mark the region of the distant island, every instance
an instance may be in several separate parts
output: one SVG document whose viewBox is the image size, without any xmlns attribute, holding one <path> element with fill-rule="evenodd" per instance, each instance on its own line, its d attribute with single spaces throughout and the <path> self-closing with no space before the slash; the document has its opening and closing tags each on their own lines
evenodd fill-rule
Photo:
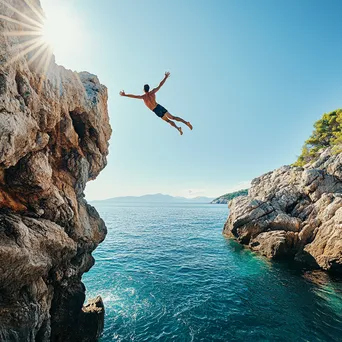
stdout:
<svg viewBox="0 0 342 342">
<path fill-rule="evenodd" d="M 214 199 L 207 197 L 202 197 L 188 198 L 168 195 L 158 193 L 160 194 L 149 194 L 141 196 L 132 196 L 116 197 L 103 200 L 99 200 L 89 201 L 91 203 L 109 203 L 107 204 L 114 203 L 129 203 L 133 202 L 138 203 L 136 202 L 142 203 L 140 202 L 147 203 L 154 203 L 158 202 L 163 203 L 199 203 L 208 204 Z"/>
<path fill-rule="evenodd" d="M 212 200 L 211 204 L 226 204 L 231 200 L 236 197 L 241 196 L 247 196 L 248 194 L 248 189 L 243 189 L 235 192 L 229 193 L 228 193 L 217 198 L 213 200 Z"/>
</svg>

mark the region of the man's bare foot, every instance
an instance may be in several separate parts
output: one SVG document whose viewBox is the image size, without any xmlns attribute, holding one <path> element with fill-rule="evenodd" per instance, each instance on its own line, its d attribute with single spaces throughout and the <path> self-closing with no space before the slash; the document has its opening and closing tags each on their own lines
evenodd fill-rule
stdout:
<svg viewBox="0 0 342 342">
<path fill-rule="evenodd" d="M 190 122 L 187 122 L 186 124 L 190 129 L 191 131 L 193 128 L 193 127 Z"/>
<path fill-rule="evenodd" d="M 178 129 L 180 133 L 180 135 L 183 135 L 182 128 L 180 126 Z"/>
</svg>

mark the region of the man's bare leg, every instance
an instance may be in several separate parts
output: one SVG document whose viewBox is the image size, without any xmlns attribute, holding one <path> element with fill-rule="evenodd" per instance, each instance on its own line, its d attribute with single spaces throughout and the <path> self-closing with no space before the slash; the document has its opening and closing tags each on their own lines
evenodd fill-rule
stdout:
<svg viewBox="0 0 342 342">
<path fill-rule="evenodd" d="M 168 111 L 165 115 L 170 119 L 173 120 L 181 122 L 188 126 L 192 131 L 193 128 L 190 122 L 188 122 L 183 119 L 182 118 L 171 115 Z"/>
<path fill-rule="evenodd" d="M 183 135 L 182 128 L 177 126 L 173 121 L 168 119 L 165 114 L 162 119 L 178 130 L 180 133 L 180 135 Z"/>
</svg>

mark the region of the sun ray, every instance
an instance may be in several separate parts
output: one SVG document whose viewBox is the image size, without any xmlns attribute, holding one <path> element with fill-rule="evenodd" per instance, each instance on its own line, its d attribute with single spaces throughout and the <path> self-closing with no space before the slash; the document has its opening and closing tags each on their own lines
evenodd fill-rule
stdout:
<svg viewBox="0 0 342 342">
<path fill-rule="evenodd" d="M 34 31 L 35 30 L 39 30 L 39 27 L 30 25 L 17 20 L 3 15 L 0 15 L 0 19 L 7 20 L 5 21 L 11 22 L 17 24 L 26 28 L 28 28 Z"/>
<path fill-rule="evenodd" d="M 7 66 L 21 58 L 25 58 L 30 66 L 38 70 L 42 80 L 46 79 L 43 75 L 47 74 L 53 57 L 53 51 L 57 51 L 62 54 L 66 54 L 72 49 L 79 46 L 84 36 L 84 32 L 81 28 L 79 19 L 71 12 L 69 7 L 59 4 L 51 4 L 50 10 L 50 14 L 46 16 L 34 0 L 20 0 L 23 6 L 16 8 L 14 4 L 10 4 L 5 0 L 0 0 L 0 5 L 8 8 L 12 13 L 9 17 L 4 14 L 0 14 L 0 21 L 6 22 L 11 24 L 5 26 L 5 32 L 2 32 L 3 36 L 10 37 L 15 37 L 16 39 L 9 39 L 12 54 L 4 64 Z M 53 72 L 50 77 L 54 77 Z M 56 77 L 57 82 L 60 80 Z"/>
<path fill-rule="evenodd" d="M 50 48 L 48 46 L 47 48 L 45 60 L 45 63 L 42 70 L 42 77 L 41 77 L 38 89 L 38 94 L 40 93 L 43 85 L 43 83 L 45 79 L 46 74 L 50 64 L 52 56 L 52 52 Z M 43 61 L 43 57 L 42 60 L 40 61 Z M 39 64 L 38 67 L 39 69 Z"/>
<path fill-rule="evenodd" d="M 7 3 L 3 0 L 0 0 L 0 4 L 1 3 L 9 8 L 13 11 L 18 14 L 22 17 L 36 26 L 43 28 L 43 24 L 31 18 L 20 11 L 16 9 L 16 8 L 11 5 Z"/>
<path fill-rule="evenodd" d="M 3 35 L 8 36 L 19 36 L 17 37 L 24 36 L 42 36 L 42 32 L 38 31 L 6 31 L 8 32 L 4 32 Z"/>
<path fill-rule="evenodd" d="M 42 22 L 46 21 L 45 20 L 45 17 L 43 13 L 44 12 L 41 12 L 38 8 L 33 5 L 35 4 L 32 4 L 30 0 L 24 0 L 24 1 L 36 15 L 40 20 Z"/>
<path fill-rule="evenodd" d="M 29 62 L 28 60 L 29 65 L 33 63 L 39 56 L 43 54 L 44 50 L 48 49 L 48 48 L 47 44 L 43 42 L 39 48 L 29 60 Z M 39 68 L 39 64 L 42 62 L 42 59 L 38 65 Z"/>
<path fill-rule="evenodd" d="M 43 36 L 43 25 L 35 20 L 30 18 L 2 0 L 0 0 L 0 3 L 5 5 L 27 21 L 34 24 L 34 26 L 7 16 L 0 15 L 0 19 L 17 25 L 24 28 L 23 30 L 12 30 L 2 33 L 8 37 L 29 37 L 21 42 L 20 41 L 12 47 L 16 54 L 9 60 L 5 64 L 6 67 L 21 58 L 29 54 L 31 54 L 27 58 L 29 64 L 31 64 L 39 58 L 40 60 L 36 67 L 43 70 L 43 73 L 46 73 L 52 57 L 52 52 Z M 42 16 L 30 1 L 24 0 L 33 12 L 37 15 L 39 19 L 43 19 Z"/>
<path fill-rule="evenodd" d="M 26 48 L 27 47 L 32 45 L 38 41 L 41 41 L 41 37 L 36 37 L 38 38 L 30 39 L 28 40 L 18 44 L 17 46 L 16 44 L 15 49 L 13 46 L 13 49 L 17 50 L 17 49 L 21 50 Z"/>
<path fill-rule="evenodd" d="M 5 64 L 5 68 L 6 67 L 13 63 L 19 59 L 23 57 L 27 54 L 33 51 L 38 48 L 45 43 L 39 39 L 35 44 L 31 45 L 25 49 L 21 51 L 17 54 Z"/>
</svg>

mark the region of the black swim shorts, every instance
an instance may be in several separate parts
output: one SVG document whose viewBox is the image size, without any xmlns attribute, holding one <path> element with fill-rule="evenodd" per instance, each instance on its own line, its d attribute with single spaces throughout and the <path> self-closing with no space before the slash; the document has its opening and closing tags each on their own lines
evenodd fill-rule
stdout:
<svg viewBox="0 0 342 342">
<path fill-rule="evenodd" d="M 158 104 L 157 105 L 153 110 L 153 111 L 158 117 L 162 118 L 165 114 L 166 113 L 168 112 L 167 109 L 166 109 L 162 106 Z"/>
</svg>

